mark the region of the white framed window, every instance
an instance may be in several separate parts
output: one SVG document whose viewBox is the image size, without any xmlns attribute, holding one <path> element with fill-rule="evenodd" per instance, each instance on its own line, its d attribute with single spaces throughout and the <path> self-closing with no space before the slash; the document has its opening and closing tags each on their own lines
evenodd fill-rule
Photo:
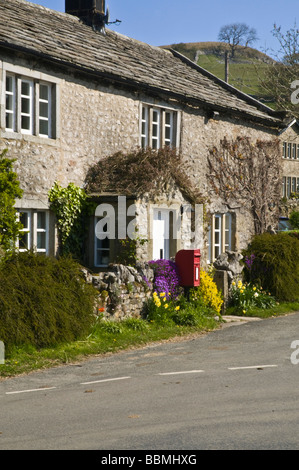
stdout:
<svg viewBox="0 0 299 470">
<path fill-rule="evenodd" d="M 29 80 L 20 79 L 18 84 L 20 89 L 20 107 L 19 105 L 20 113 L 20 129 L 22 133 L 27 134 L 33 134 L 33 121 L 34 117 L 33 110 L 33 81 Z"/>
<path fill-rule="evenodd" d="M 33 244 L 37 252 L 47 253 L 48 249 L 48 212 L 44 211 L 38 211 L 33 214 L 34 219 L 33 224 L 34 231 L 33 234 L 34 238 L 33 239 Z"/>
<path fill-rule="evenodd" d="M 94 250 L 95 256 L 94 263 L 95 267 L 105 267 L 109 265 L 110 259 L 110 235 L 109 231 L 108 222 L 101 223 L 105 220 L 101 217 L 96 217 L 95 220 L 95 252 Z"/>
<path fill-rule="evenodd" d="M 177 111 L 160 107 L 144 104 L 142 104 L 141 111 L 141 122 L 140 139 L 141 147 L 145 148 L 148 146 L 154 149 L 158 149 L 165 146 L 178 147 L 179 145 L 179 114 Z"/>
<path fill-rule="evenodd" d="M 23 226 L 21 233 L 17 242 L 17 247 L 21 252 L 24 251 L 33 250 L 37 252 L 46 254 L 48 253 L 49 239 L 49 211 L 29 210 L 18 210 L 18 217 Z"/>
<path fill-rule="evenodd" d="M 213 263 L 217 257 L 221 254 L 233 249 L 233 215 L 230 213 L 217 213 L 212 215 L 212 218 L 208 233 L 208 263 Z"/>
<path fill-rule="evenodd" d="M 23 227 L 21 231 L 21 233 L 18 240 L 18 248 L 20 252 L 26 251 L 31 249 L 31 238 L 32 234 L 31 227 L 31 212 L 29 211 L 20 211 L 18 215 L 19 217 L 19 221 L 22 223 Z"/>
<path fill-rule="evenodd" d="M 5 106 L 6 112 L 5 117 L 6 115 L 6 123 L 5 125 L 7 130 L 11 131 L 15 131 L 16 127 L 16 100 L 15 81 L 13 76 L 8 75 L 6 76 L 5 99 L 6 104 Z"/>
<path fill-rule="evenodd" d="M 299 195 L 299 177 L 293 176 L 285 176 L 283 177 L 282 186 L 282 197 L 289 198 L 294 194 L 298 193 Z"/>
<path fill-rule="evenodd" d="M 17 74 L 12 74 L 8 72 L 5 79 L 5 127 L 6 131 L 38 136 L 48 138 L 54 138 L 55 134 L 54 123 L 52 117 L 55 104 L 55 93 L 52 92 L 56 85 L 35 79 L 28 78 Z"/>
<path fill-rule="evenodd" d="M 45 137 L 51 137 L 51 126 L 52 122 L 51 115 L 51 86 L 44 83 L 39 83 L 39 94 L 38 98 L 39 106 L 39 124 L 38 135 Z"/>
<path fill-rule="evenodd" d="M 285 159 L 299 160 L 299 144 L 296 143 L 284 142 L 282 144 L 282 157 Z"/>
</svg>

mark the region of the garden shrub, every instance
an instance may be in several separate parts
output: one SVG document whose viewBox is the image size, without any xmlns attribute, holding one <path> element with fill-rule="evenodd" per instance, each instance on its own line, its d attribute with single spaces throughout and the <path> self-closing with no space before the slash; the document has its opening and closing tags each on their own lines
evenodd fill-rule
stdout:
<svg viewBox="0 0 299 470">
<path fill-rule="evenodd" d="M 223 299 L 221 294 L 218 290 L 217 286 L 213 279 L 213 274 L 202 270 L 200 272 L 200 285 L 197 287 L 191 289 L 190 295 L 192 300 L 199 300 L 201 299 L 204 304 L 208 307 L 214 310 L 217 314 L 221 313 L 223 303 Z"/>
<path fill-rule="evenodd" d="M 14 254 L 1 262 L 0 269 L 0 340 L 5 343 L 6 351 L 13 346 L 30 345 L 39 348 L 54 345 L 59 343 L 72 341 L 81 337 L 88 332 L 94 320 L 94 311 L 96 296 L 96 292 L 93 287 L 87 284 L 83 278 L 79 265 L 69 257 L 57 259 L 29 252 Z"/>
<path fill-rule="evenodd" d="M 158 293 L 155 291 L 152 296 L 147 302 L 146 311 L 147 320 L 151 322 L 155 322 L 159 324 L 163 324 L 172 323 L 173 319 L 172 317 L 174 312 L 181 307 L 177 306 L 175 301 L 171 299 L 169 292 L 162 292 Z"/>
<path fill-rule="evenodd" d="M 256 235 L 248 247 L 243 253 L 245 262 L 244 271 L 245 281 L 261 286 L 265 290 L 269 291 L 277 300 L 286 301 L 295 301 L 299 299 L 299 239 L 286 233 L 271 234 L 265 233 L 260 235 Z"/>
<path fill-rule="evenodd" d="M 154 260 L 149 262 L 149 265 L 153 268 L 154 272 L 154 280 L 153 287 L 157 293 L 166 293 L 166 298 L 177 298 L 182 291 L 180 287 L 180 279 L 177 266 L 174 262 L 169 260 L 162 259 L 160 260 Z"/>
<path fill-rule="evenodd" d="M 293 230 L 299 229 L 299 211 L 295 211 L 294 209 L 290 215 L 289 219 L 293 229 L 295 229 Z"/>
<path fill-rule="evenodd" d="M 236 314 L 246 314 L 253 308 L 267 309 L 275 306 L 276 302 L 275 298 L 268 292 L 264 291 L 261 287 L 239 281 L 239 283 L 233 282 L 230 292 L 229 302 L 229 306 L 233 308 L 233 312 Z"/>
</svg>

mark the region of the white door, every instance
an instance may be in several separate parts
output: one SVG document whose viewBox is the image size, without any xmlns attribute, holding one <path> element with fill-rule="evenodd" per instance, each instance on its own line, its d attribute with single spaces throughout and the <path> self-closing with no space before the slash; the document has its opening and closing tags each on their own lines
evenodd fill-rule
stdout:
<svg viewBox="0 0 299 470">
<path fill-rule="evenodd" d="M 154 209 L 153 220 L 153 259 L 169 259 L 169 219 L 170 211 L 163 209 Z"/>
</svg>

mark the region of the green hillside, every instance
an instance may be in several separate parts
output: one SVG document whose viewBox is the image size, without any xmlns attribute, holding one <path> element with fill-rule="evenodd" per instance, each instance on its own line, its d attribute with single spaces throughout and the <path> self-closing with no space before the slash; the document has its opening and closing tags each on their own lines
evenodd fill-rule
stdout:
<svg viewBox="0 0 299 470">
<path fill-rule="evenodd" d="M 228 82 L 233 86 L 242 91 L 258 99 L 271 107 L 271 97 L 267 96 L 261 85 L 261 82 L 268 67 L 275 62 L 273 59 L 265 54 L 255 49 L 248 47 L 238 46 L 236 51 L 234 57 L 229 59 L 229 78 Z M 227 44 L 219 42 L 200 42 L 198 43 L 182 43 L 163 46 L 165 48 L 171 48 L 179 52 L 223 80 L 225 79 L 225 52 L 230 50 Z"/>
</svg>

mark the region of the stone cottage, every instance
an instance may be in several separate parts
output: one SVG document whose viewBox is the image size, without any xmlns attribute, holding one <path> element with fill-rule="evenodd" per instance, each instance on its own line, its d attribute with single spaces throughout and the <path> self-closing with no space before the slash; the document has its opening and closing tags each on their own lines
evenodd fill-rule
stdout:
<svg viewBox="0 0 299 470">
<path fill-rule="evenodd" d="M 24 193 L 16 206 L 24 228 L 21 249 L 35 248 L 38 252 L 55 255 L 57 251 L 57 237 L 54 214 L 50 210 L 48 195 L 55 181 L 65 187 L 71 182 L 80 187 L 86 186 L 86 176 L 93 166 L 119 152 L 127 154 L 138 149 L 152 148 L 158 150 L 166 146 L 179 151 L 187 175 L 193 188 L 205 196 L 209 190 L 206 176 L 208 150 L 225 137 L 247 136 L 252 139 L 271 140 L 286 128 L 283 116 L 217 78 L 177 52 L 151 46 L 109 30 L 105 13 L 105 2 L 101 0 L 66 1 L 66 13 L 61 13 L 21 0 L 0 0 L 0 151 L 8 147 L 10 157 L 16 159 L 15 167 Z M 114 192 L 114 188 L 106 188 L 104 192 L 92 193 L 98 203 L 98 208 L 91 220 L 89 240 L 85 255 L 86 265 L 95 271 L 103 269 L 114 260 L 114 239 L 100 237 L 107 228 L 101 221 L 107 216 L 103 204 L 109 204 L 119 211 L 117 218 L 130 208 L 135 207 L 136 224 L 142 237 L 151 240 L 141 248 L 140 257 L 144 260 L 173 257 L 177 250 L 191 247 L 192 226 L 196 227 L 196 248 L 200 248 L 204 265 L 226 250 L 238 250 L 245 247 L 253 232 L 253 220 L 242 206 L 229 207 L 218 198 L 203 200 L 196 208 L 182 187 L 172 177 L 153 201 L 147 193 L 132 194 L 130 200 L 125 193 Z M 169 236 L 175 221 L 180 221 L 177 237 Z M 205 214 L 211 214 L 210 220 L 206 220 Z M 192 213 L 196 220 L 192 223 Z"/>
</svg>

